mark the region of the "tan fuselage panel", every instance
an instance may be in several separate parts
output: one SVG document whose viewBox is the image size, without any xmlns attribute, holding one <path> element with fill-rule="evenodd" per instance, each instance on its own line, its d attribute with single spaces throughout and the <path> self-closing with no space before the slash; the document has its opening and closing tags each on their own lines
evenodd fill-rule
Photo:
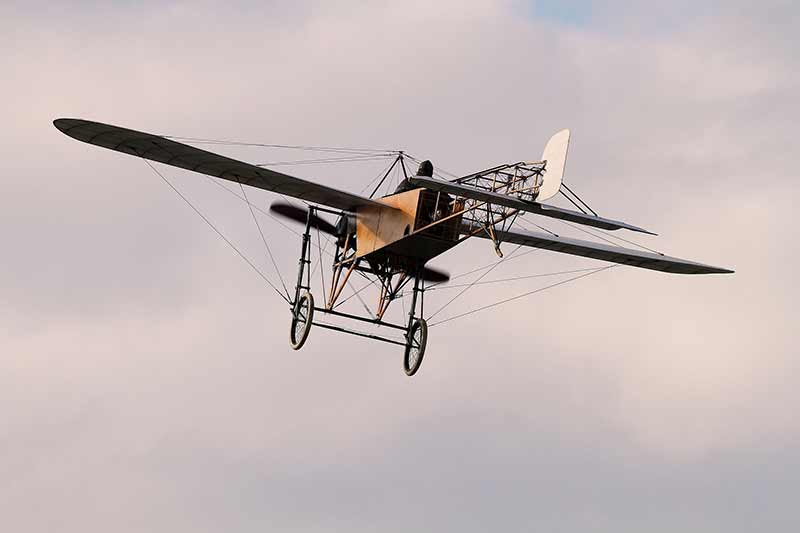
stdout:
<svg viewBox="0 0 800 533">
<path fill-rule="evenodd" d="M 368 206 L 357 209 L 357 256 L 362 257 L 397 241 L 415 230 L 415 222 L 420 196 L 422 189 L 416 189 L 382 198 L 378 201 L 392 208 L 385 208 Z"/>
</svg>

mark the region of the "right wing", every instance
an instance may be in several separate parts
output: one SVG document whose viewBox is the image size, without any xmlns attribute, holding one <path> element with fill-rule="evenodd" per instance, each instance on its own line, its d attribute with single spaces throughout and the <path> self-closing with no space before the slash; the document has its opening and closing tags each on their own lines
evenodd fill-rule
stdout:
<svg viewBox="0 0 800 533">
<path fill-rule="evenodd" d="M 54 126 L 67 135 L 81 141 L 109 149 L 220 178 L 343 210 L 352 211 L 359 207 L 386 205 L 367 198 L 223 156 L 168 139 L 164 137 L 110 125 L 78 119 L 61 118 L 54 121 Z"/>
<path fill-rule="evenodd" d="M 733 273 L 732 270 L 703 264 L 659 254 L 575 239 L 550 235 L 542 232 L 528 231 L 503 231 L 495 230 L 496 237 L 501 242 L 506 242 L 601 260 L 635 267 L 680 274 L 698 274 Z M 475 234 L 475 237 L 490 238 L 484 230 Z M 463 233 L 471 233 L 469 228 L 464 228 Z"/>
</svg>

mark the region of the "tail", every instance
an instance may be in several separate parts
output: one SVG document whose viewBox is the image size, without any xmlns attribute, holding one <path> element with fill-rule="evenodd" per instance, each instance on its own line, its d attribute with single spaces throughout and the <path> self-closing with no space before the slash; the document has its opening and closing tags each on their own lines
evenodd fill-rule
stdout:
<svg viewBox="0 0 800 533">
<path fill-rule="evenodd" d="M 559 192 L 564 173 L 570 137 L 570 129 L 564 129 L 552 136 L 545 146 L 542 158 L 546 163 L 543 183 L 535 200 L 540 201 L 546 200 L 554 196 Z"/>
</svg>

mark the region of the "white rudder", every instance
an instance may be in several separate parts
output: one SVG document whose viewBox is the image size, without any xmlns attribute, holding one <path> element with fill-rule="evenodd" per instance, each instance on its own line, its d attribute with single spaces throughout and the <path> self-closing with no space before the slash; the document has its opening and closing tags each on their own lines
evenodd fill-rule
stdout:
<svg viewBox="0 0 800 533">
<path fill-rule="evenodd" d="M 564 173 L 570 137 L 570 129 L 564 129 L 553 135 L 547 143 L 543 151 L 542 160 L 546 162 L 543 183 L 540 188 L 536 200 L 540 202 L 548 199 L 554 196 L 559 192 Z"/>
</svg>

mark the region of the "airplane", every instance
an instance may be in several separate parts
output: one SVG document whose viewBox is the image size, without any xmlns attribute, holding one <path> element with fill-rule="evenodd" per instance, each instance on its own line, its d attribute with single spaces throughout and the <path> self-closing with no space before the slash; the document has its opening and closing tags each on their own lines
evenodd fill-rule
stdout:
<svg viewBox="0 0 800 533">
<path fill-rule="evenodd" d="M 526 213 L 610 231 L 624 230 L 654 235 L 651 231 L 620 221 L 602 217 L 572 201 L 580 210 L 567 209 L 544 203 L 561 192 L 570 137 L 568 128 L 557 133 L 547 142 L 540 160 L 502 164 L 452 180 L 435 177 L 430 161 L 422 161 L 415 175 L 408 174 L 400 151 L 395 162 L 402 166 L 404 178 L 394 193 L 378 198 L 363 196 L 200 149 L 165 137 L 106 124 L 74 118 L 56 118 L 53 125 L 63 133 L 82 142 L 301 200 L 304 208 L 285 202 L 272 203 L 271 213 L 305 224 L 293 297 L 288 302 L 291 308 L 290 346 L 297 351 L 304 346 L 312 325 L 403 346 L 405 374 L 412 377 L 420 368 L 427 346 L 428 328 L 424 313 L 425 285 L 445 283 L 450 276 L 426 264 L 471 237 L 489 240 L 498 256 L 503 257 L 500 244 L 509 243 L 646 269 L 678 274 L 716 274 L 734 271 L 657 253 L 515 228 L 515 220 Z M 332 260 L 333 279 L 319 306 L 311 292 L 311 230 L 333 236 L 336 249 Z M 366 316 L 337 310 L 337 304 L 353 271 L 381 284 L 376 313 Z M 402 340 L 358 331 L 317 320 L 316 313 L 365 322 L 402 332 Z M 401 325 L 385 320 L 386 311 L 408 286 L 412 287 L 407 320 Z M 336 225 L 329 222 L 320 213 L 336 216 Z"/>
</svg>

